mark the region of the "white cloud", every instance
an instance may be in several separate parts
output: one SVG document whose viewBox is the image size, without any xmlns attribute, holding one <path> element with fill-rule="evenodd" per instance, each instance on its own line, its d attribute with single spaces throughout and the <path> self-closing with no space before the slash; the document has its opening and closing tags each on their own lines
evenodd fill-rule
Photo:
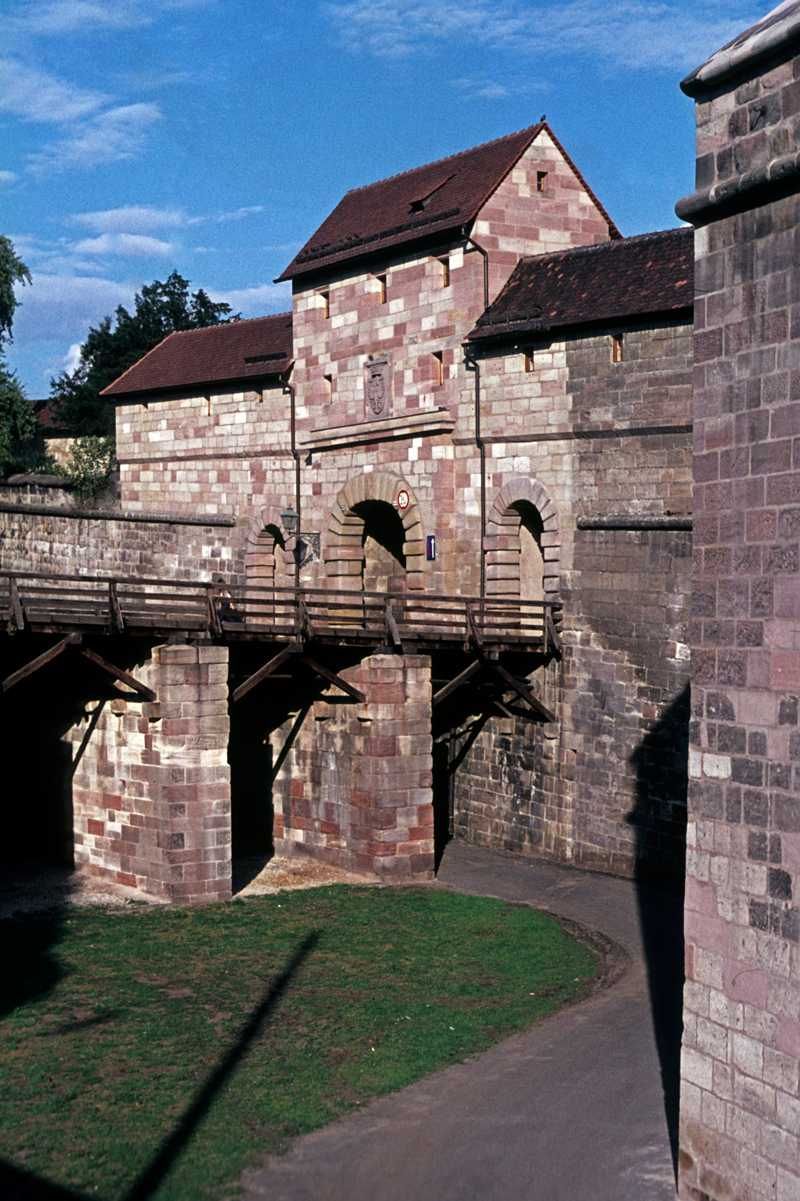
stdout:
<svg viewBox="0 0 800 1201">
<path fill-rule="evenodd" d="M 260 205 L 249 206 L 241 207 L 234 211 L 218 213 L 215 219 L 217 222 L 222 223 L 241 220 L 253 215 L 264 212 L 264 206 Z"/>
<path fill-rule="evenodd" d="M 25 290 L 23 303 L 15 312 L 15 340 L 20 345 L 57 339 L 69 344 L 88 332 L 89 326 L 96 326 L 107 314 L 112 314 L 119 304 L 130 306 L 139 283 L 125 284 L 97 277 L 81 277 L 33 272 L 33 287 Z"/>
<path fill-rule="evenodd" d="M 527 95 L 535 92 L 539 93 L 549 91 L 551 87 L 545 80 L 510 84 L 501 84 L 484 77 L 471 78 L 467 77 L 451 80 L 451 85 L 462 93 L 466 97 L 474 97 L 491 100 L 505 98 L 511 95 Z"/>
<path fill-rule="evenodd" d="M 106 233 L 96 238 L 83 240 L 73 247 L 73 254 L 84 255 L 137 257 L 172 256 L 179 248 L 175 244 L 162 241 L 145 235 L 118 233 Z"/>
<path fill-rule="evenodd" d="M 158 209 L 151 206 L 141 206 L 129 205 L 113 209 L 74 214 L 69 220 L 71 224 L 79 225 L 97 234 L 110 233 L 143 234 L 156 229 L 180 227 L 188 222 L 183 210 L 173 209 Z"/>
<path fill-rule="evenodd" d="M 27 156 L 27 172 L 40 176 L 59 172 L 69 168 L 89 168 L 133 157 L 143 149 L 145 131 L 162 117 L 159 107 L 151 102 L 112 106 L 112 96 L 80 87 L 21 61 L 6 57 L 0 60 L 0 109 L 27 122 L 54 125 L 61 132 L 41 149 Z"/>
<path fill-rule="evenodd" d="M 143 150 L 145 131 L 163 117 L 156 104 L 139 103 L 111 109 L 87 121 L 77 123 L 67 136 L 46 145 L 43 150 L 29 156 L 29 171 L 36 175 L 45 175 L 76 168 L 88 169 L 134 157 Z"/>
<path fill-rule="evenodd" d="M 13 184 L 19 180 L 19 176 L 12 171 L 0 170 L 0 186 L 5 186 Z"/>
<path fill-rule="evenodd" d="M 69 35 L 73 34 L 84 35 L 101 30 L 118 31 L 151 25 L 164 10 L 180 10 L 202 7 L 216 0 L 160 0 L 159 4 L 150 0 L 37 0 L 23 6 L 22 12 L 8 18 L 8 26 L 12 32 L 21 32 L 41 36 Z"/>
<path fill-rule="evenodd" d="M 324 5 L 323 10 L 337 29 L 341 43 L 350 49 L 392 59 L 434 54 L 438 48 L 457 44 L 552 59 L 565 55 L 596 59 L 621 68 L 679 70 L 695 66 L 705 53 L 710 53 L 764 15 L 751 0 L 708 0 L 703 6 L 689 6 L 679 0 L 611 0 L 599 10 L 594 0 L 572 0 L 564 4 L 552 2 L 533 5 L 518 0 L 352 0 Z"/>
<path fill-rule="evenodd" d="M 81 343 L 74 343 L 70 345 L 67 353 L 64 357 L 63 364 L 63 369 L 68 376 L 72 376 L 80 365 L 81 359 Z"/>
<path fill-rule="evenodd" d="M 235 312 L 241 312 L 243 316 L 258 316 L 270 309 L 274 311 L 291 308 L 291 283 L 285 283 L 280 285 L 270 284 L 224 292 L 209 288 L 205 289 L 213 302 L 227 302 Z"/>
<path fill-rule="evenodd" d="M 83 88 L 58 78 L 44 71 L 11 58 L 0 58 L 0 111 L 4 111 L 28 121 L 64 124 L 91 116 L 109 102 L 110 98 L 102 93 Z"/>
</svg>

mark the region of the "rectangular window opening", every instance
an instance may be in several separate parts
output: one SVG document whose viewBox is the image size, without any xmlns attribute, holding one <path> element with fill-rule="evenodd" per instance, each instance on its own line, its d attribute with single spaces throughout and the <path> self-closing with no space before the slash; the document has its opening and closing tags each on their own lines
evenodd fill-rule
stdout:
<svg viewBox="0 0 800 1201">
<path fill-rule="evenodd" d="M 328 403 L 332 402 L 333 396 L 333 378 L 332 374 L 324 374 L 324 394 L 325 402 Z"/>
<path fill-rule="evenodd" d="M 324 316 L 326 319 L 330 317 L 330 294 L 328 290 L 318 292 L 318 294 L 321 300 L 324 312 Z"/>
<path fill-rule="evenodd" d="M 534 347 L 528 347 L 523 350 L 524 373 L 530 373 L 534 371 L 535 364 L 534 359 Z"/>
<path fill-rule="evenodd" d="M 616 335 L 611 335 L 611 359 L 612 363 L 621 363 L 623 360 L 623 337 L 621 333 Z"/>
<path fill-rule="evenodd" d="M 450 286 L 451 280 L 449 256 L 439 260 L 442 268 L 442 286 L 446 288 L 446 287 Z"/>
<path fill-rule="evenodd" d="M 538 193 L 544 193 L 547 189 L 547 181 L 548 173 L 545 171 L 537 171 L 536 182 L 536 189 Z"/>
<path fill-rule="evenodd" d="M 434 376 L 435 380 L 439 385 L 443 384 L 444 380 L 443 352 L 433 352 L 434 366 Z"/>
<path fill-rule="evenodd" d="M 387 276 L 384 274 L 376 277 L 380 286 L 380 303 L 383 304 L 387 302 Z"/>
</svg>

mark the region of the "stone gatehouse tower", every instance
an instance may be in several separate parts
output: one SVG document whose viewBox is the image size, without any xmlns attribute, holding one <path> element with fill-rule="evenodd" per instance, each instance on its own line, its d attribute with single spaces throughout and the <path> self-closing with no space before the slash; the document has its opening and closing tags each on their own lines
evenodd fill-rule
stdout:
<svg viewBox="0 0 800 1201">
<path fill-rule="evenodd" d="M 6 504 L 3 568 L 212 583 L 221 572 L 242 619 L 154 654 L 140 641 L 139 677 L 159 696 L 152 704 L 128 695 L 123 715 L 107 706 L 73 729 L 75 852 L 79 862 L 170 895 L 225 895 L 230 889 L 230 839 L 301 853 L 386 874 L 429 875 L 448 836 L 626 874 L 682 876 L 688 703 L 692 233 L 684 229 L 624 239 L 548 126 L 544 124 L 348 193 L 283 273 L 293 286 L 293 312 L 172 335 L 106 390 L 117 411 L 120 510 L 89 519 Z M 444 606 L 516 605 L 507 633 L 525 635 L 521 604 L 545 604 L 554 626 L 538 652 L 483 651 L 469 627 L 457 646 L 435 641 Z M 361 654 L 329 638 L 334 613 L 355 624 L 376 603 L 398 612 L 399 632 Z M 305 655 L 290 658 L 287 637 L 275 635 L 284 589 L 305 594 L 312 615 L 301 631 Z M 136 850 L 148 840 L 134 830 L 150 830 L 157 855 Z M 428 640 L 403 634 L 428 622 Z M 178 739 L 197 757 L 182 764 Z"/>
</svg>

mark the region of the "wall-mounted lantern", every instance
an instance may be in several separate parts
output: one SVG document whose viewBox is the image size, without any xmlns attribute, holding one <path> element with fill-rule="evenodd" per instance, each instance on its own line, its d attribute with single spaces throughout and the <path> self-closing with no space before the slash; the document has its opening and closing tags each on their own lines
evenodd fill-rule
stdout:
<svg viewBox="0 0 800 1201">
<path fill-rule="evenodd" d="M 282 524 L 287 534 L 291 537 L 297 535 L 299 528 L 299 514 L 289 505 L 281 514 L 281 518 Z"/>
</svg>

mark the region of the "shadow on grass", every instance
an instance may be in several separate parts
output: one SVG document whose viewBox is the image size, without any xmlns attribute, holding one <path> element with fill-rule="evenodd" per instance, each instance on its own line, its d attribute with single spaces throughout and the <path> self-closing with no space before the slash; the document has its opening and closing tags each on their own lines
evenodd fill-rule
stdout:
<svg viewBox="0 0 800 1201">
<path fill-rule="evenodd" d="M 215 1098 L 261 1031 L 266 1021 L 285 993 L 295 975 L 313 950 L 319 938 L 319 931 L 306 936 L 295 951 L 281 974 L 271 985 L 240 1033 L 236 1041 L 218 1066 L 212 1072 L 172 1134 L 162 1145 L 151 1162 L 139 1176 L 125 1196 L 124 1201 L 144 1201 L 152 1197 L 171 1169 L 174 1162 L 193 1135 L 209 1110 Z M 86 1201 L 85 1196 L 43 1181 L 10 1165 L 0 1163 L 0 1196 L 5 1201 Z"/>
</svg>

